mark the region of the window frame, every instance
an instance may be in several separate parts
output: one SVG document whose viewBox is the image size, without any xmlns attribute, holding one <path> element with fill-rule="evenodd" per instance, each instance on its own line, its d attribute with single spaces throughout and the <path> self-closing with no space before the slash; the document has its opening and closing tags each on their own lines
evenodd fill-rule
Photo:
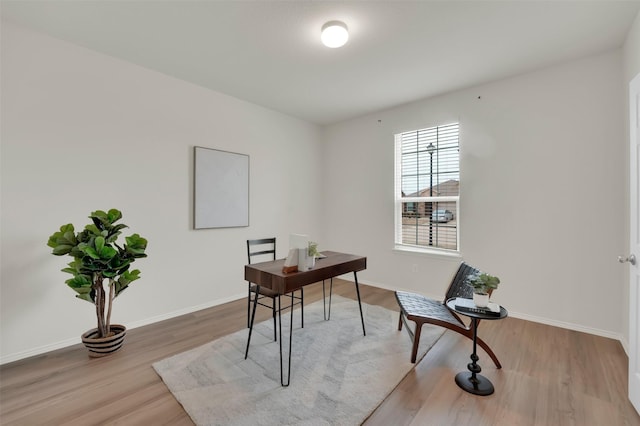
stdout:
<svg viewBox="0 0 640 426">
<path fill-rule="evenodd" d="M 461 256 L 460 243 L 460 191 L 457 196 L 426 196 L 412 197 L 402 196 L 402 137 L 407 134 L 444 127 L 457 124 L 458 128 L 457 136 L 458 138 L 458 183 L 460 184 L 460 122 L 453 122 L 445 124 L 419 129 L 400 132 L 394 135 L 394 163 L 395 167 L 394 174 L 394 250 L 454 256 Z M 456 248 L 453 249 L 441 247 L 416 244 L 409 244 L 402 241 L 403 237 L 403 205 L 407 203 L 413 203 L 414 211 L 418 211 L 418 203 L 439 203 L 442 202 L 455 202 L 456 236 Z M 432 212 L 438 208 L 437 206 Z"/>
</svg>

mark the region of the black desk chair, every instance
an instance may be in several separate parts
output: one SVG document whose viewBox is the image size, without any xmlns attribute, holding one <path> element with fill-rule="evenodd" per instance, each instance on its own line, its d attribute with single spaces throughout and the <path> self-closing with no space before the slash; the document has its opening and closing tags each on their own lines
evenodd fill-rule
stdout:
<svg viewBox="0 0 640 426">
<path fill-rule="evenodd" d="M 251 264 L 260 261 L 265 261 L 276 260 L 276 238 L 266 238 L 262 239 L 247 240 L 247 247 L 248 263 Z M 274 323 L 274 340 L 277 340 L 276 321 L 276 315 L 278 310 L 282 308 L 277 305 L 278 297 L 278 293 L 262 286 L 260 286 L 257 304 L 271 309 Z M 248 323 L 247 327 L 251 327 L 251 304 L 257 288 L 256 284 L 248 282 L 248 298 L 247 319 Z M 292 295 L 293 303 L 289 306 L 285 306 L 285 309 L 289 308 L 293 309 L 294 304 L 301 304 L 301 327 L 304 328 L 304 318 L 303 289 L 300 287 L 300 296 Z M 272 299 L 269 304 L 265 303 L 264 299 Z"/>
</svg>

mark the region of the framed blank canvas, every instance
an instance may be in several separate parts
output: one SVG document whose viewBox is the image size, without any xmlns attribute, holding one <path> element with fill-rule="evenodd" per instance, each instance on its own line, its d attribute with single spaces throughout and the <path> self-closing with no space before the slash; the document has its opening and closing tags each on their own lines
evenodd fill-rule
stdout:
<svg viewBox="0 0 640 426">
<path fill-rule="evenodd" d="M 233 227 L 243 227 L 249 225 L 249 155 L 240 154 L 195 146 L 194 151 L 194 229 Z"/>
</svg>

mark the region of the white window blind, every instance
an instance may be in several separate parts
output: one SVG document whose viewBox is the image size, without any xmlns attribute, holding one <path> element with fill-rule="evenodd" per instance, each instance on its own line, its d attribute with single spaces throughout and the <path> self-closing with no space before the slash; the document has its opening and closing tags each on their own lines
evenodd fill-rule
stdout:
<svg viewBox="0 0 640 426">
<path fill-rule="evenodd" d="M 395 155 L 396 159 L 395 190 L 396 230 L 395 234 L 396 244 L 401 245 L 458 251 L 459 189 L 459 123 L 451 124 L 406 132 L 395 135 Z"/>
</svg>

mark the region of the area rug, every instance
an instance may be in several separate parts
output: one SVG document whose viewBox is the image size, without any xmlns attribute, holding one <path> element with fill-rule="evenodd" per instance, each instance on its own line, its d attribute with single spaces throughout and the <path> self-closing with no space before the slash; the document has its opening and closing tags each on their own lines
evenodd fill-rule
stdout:
<svg viewBox="0 0 640 426">
<path fill-rule="evenodd" d="M 293 328 L 293 346 L 290 387 L 281 387 L 280 380 L 279 344 L 273 340 L 273 321 L 269 320 L 255 324 L 248 359 L 244 359 L 248 328 L 153 364 L 155 370 L 192 419 L 198 425 L 359 425 L 366 419 L 414 366 L 410 361 L 411 342 L 406 332 L 397 330 L 398 313 L 378 306 L 362 304 L 367 336 L 363 336 L 357 301 L 333 295 L 330 321 L 324 321 L 322 301 L 304 306 L 304 328 L 300 328 L 300 309 L 294 311 Z M 422 358 L 443 333 L 443 328 L 425 325 L 422 331 L 418 360 Z M 289 314 L 283 317 L 283 335 L 288 344 Z"/>
</svg>

